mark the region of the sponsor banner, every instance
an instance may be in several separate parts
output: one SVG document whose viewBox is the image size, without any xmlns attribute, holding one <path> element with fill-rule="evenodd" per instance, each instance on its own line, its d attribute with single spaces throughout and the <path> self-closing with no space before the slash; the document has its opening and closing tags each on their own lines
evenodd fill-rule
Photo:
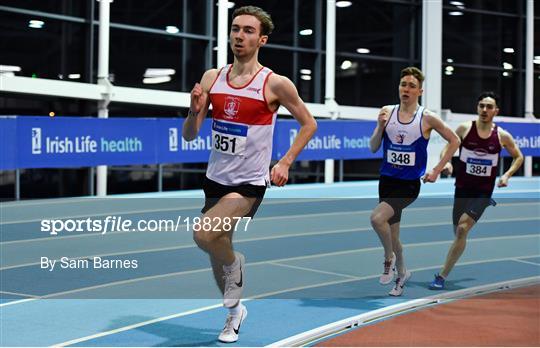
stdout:
<svg viewBox="0 0 540 348">
<path fill-rule="evenodd" d="M 521 150 L 524 156 L 540 156 L 540 123 L 519 123 L 501 122 L 497 122 L 498 125 L 512 134 L 517 145 Z M 502 156 L 510 156 L 506 150 L 503 149 Z"/>
<path fill-rule="evenodd" d="M 18 117 L 17 122 L 17 167 L 22 168 L 67 167 L 76 167 L 102 165 L 109 164 L 114 165 L 155 163 L 155 119 L 136 119 L 122 118 L 106 119 L 75 117 Z"/>
<path fill-rule="evenodd" d="M 18 168 L 17 163 L 17 117 L 4 117 L 0 119 L 0 169 L 14 169 Z"/>
<path fill-rule="evenodd" d="M 112 118 L 106 119 L 79 117 L 0 117 L 0 170 L 24 168 L 83 167 L 87 166 L 171 163 L 201 163 L 207 161 L 213 144 L 212 134 L 212 122 L 209 118 L 203 123 L 200 133 L 194 140 L 188 142 L 182 139 L 183 119 L 173 118 Z M 317 132 L 300 154 L 298 160 L 351 159 L 381 158 L 381 150 L 374 154 L 369 151 L 369 140 L 375 126 L 375 121 L 319 120 Z M 535 123 L 500 123 L 501 126 L 511 132 L 526 156 L 540 156 L 540 138 L 539 125 Z M 278 120 L 275 128 L 272 159 L 280 159 L 287 151 L 298 134 L 300 126 L 293 120 Z M 220 122 L 214 126 L 214 131 L 227 132 L 242 135 L 248 128 L 230 126 L 229 123 Z M 442 140 L 433 135 L 429 145 L 439 148 L 444 144 Z M 440 152 L 429 150 L 430 158 L 434 160 L 438 159 Z M 503 156 L 509 156 L 504 150 Z"/>
<path fill-rule="evenodd" d="M 168 119 L 157 119 L 156 134 L 157 134 L 156 145 L 156 163 L 198 163 L 207 162 L 210 154 L 210 150 L 212 146 L 211 129 L 211 125 L 210 120 L 206 120 L 202 126 L 198 136 L 193 140 L 189 142 L 185 141 L 182 137 L 182 129 L 184 119 L 172 118 Z"/>
<path fill-rule="evenodd" d="M 382 158 L 381 150 L 374 154 L 369 149 L 369 140 L 376 124 L 374 121 L 357 121 L 341 120 L 337 121 L 329 120 L 318 120 L 318 128 L 316 133 L 298 157 L 299 160 L 351 159 Z M 295 120 L 279 120 L 276 126 L 273 148 L 273 159 L 280 159 L 288 150 L 298 133 L 300 126 Z"/>
</svg>

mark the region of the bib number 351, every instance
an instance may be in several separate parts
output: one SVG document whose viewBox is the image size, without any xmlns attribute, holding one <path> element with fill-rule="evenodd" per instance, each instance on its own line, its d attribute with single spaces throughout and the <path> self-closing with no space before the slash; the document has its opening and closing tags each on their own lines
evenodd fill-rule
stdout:
<svg viewBox="0 0 540 348">
<path fill-rule="evenodd" d="M 227 135 L 217 132 L 213 132 L 213 146 L 215 150 L 224 153 L 232 155 L 239 155 L 243 153 L 245 146 L 246 138 L 241 136 Z"/>
</svg>

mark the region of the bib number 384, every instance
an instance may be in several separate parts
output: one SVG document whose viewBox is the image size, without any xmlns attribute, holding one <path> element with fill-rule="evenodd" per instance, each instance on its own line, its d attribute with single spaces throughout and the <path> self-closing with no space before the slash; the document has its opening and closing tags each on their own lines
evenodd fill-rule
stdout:
<svg viewBox="0 0 540 348">
<path fill-rule="evenodd" d="M 466 168 L 466 173 L 477 176 L 491 176 L 491 166 L 478 164 L 467 163 Z"/>
<path fill-rule="evenodd" d="M 388 150 L 387 153 L 387 162 L 391 164 L 394 164 L 404 166 L 414 166 L 415 164 L 415 152 L 408 152 L 398 151 Z"/>
</svg>

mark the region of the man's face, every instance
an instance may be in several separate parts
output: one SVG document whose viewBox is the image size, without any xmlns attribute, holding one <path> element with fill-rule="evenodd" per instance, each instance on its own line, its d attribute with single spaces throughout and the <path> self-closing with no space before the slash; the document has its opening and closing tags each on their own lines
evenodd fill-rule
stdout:
<svg viewBox="0 0 540 348">
<path fill-rule="evenodd" d="M 420 83 L 417 78 L 412 75 L 408 75 L 401 78 L 399 88 L 399 96 L 401 101 L 406 103 L 411 102 L 417 102 L 419 97 L 422 95 L 423 90 L 421 87 Z"/>
<path fill-rule="evenodd" d="M 258 48 L 266 43 L 268 36 L 264 35 L 261 35 L 261 23 L 257 18 L 251 15 L 240 15 L 235 17 L 231 25 L 230 38 L 230 45 L 234 55 L 237 57 L 248 56 L 254 53 Z"/>
<path fill-rule="evenodd" d="M 496 115 L 498 114 L 499 110 L 496 103 L 495 99 L 494 99 L 490 97 L 486 97 L 484 98 L 478 102 L 477 108 L 477 112 L 479 117 L 481 121 L 486 122 L 491 122 Z"/>
</svg>

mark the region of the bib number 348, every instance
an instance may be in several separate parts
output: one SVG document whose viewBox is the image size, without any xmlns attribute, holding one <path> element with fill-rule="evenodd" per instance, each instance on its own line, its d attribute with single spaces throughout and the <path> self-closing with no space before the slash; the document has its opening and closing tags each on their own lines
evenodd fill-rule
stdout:
<svg viewBox="0 0 540 348">
<path fill-rule="evenodd" d="M 387 162 L 394 164 L 405 166 L 414 166 L 415 164 L 415 152 L 407 152 L 388 150 L 387 155 Z"/>
</svg>

